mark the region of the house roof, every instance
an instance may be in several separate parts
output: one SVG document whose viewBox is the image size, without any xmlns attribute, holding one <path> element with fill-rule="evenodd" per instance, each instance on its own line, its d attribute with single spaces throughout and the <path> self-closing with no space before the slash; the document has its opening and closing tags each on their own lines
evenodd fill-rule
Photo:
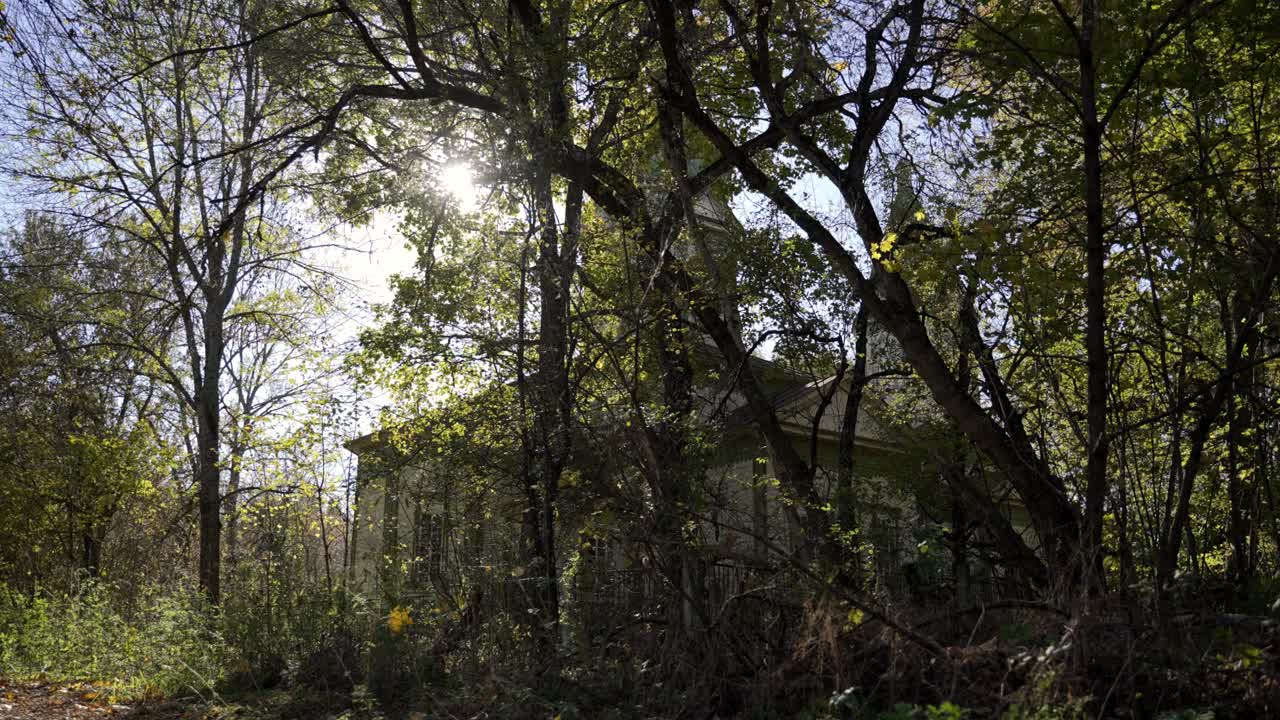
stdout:
<svg viewBox="0 0 1280 720">
<path fill-rule="evenodd" d="M 807 437 L 811 431 L 814 418 L 805 416 L 806 409 L 815 408 L 821 393 L 828 390 L 837 377 L 830 375 L 822 378 L 793 382 L 776 389 L 770 396 L 770 401 L 785 429 L 795 433 L 802 432 Z M 888 425 L 881 417 L 880 412 L 888 408 L 881 402 L 875 402 L 873 394 L 868 394 L 860 406 L 857 439 L 858 444 L 890 447 L 899 444 L 892 441 L 886 429 Z M 736 407 L 724 416 L 726 428 L 746 428 L 754 424 L 754 414 L 745 403 Z M 829 426 L 821 431 L 827 433 L 838 432 L 838 423 L 843 413 L 843 402 L 834 402 L 825 410 L 822 423 Z M 841 392 L 847 392 L 847 388 L 843 388 Z"/>
<path fill-rule="evenodd" d="M 384 446 L 392 431 L 384 428 L 351 439 L 344 443 L 343 447 L 354 454 L 358 455 L 368 450 Z"/>
<path fill-rule="evenodd" d="M 752 367 L 766 387 L 770 387 L 769 399 L 784 426 L 791 426 L 793 433 L 803 429 L 806 436 L 810 430 L 805 426 L 812 418 L 802 418 L 805 408 L 817 402 L 819 392 L 828 388 L 836 377 L 830 376 L 815 379 L 774 361 L 753 355 L 750 359 Z M 407 423 L 381 428 L 347 441 L 343 446 L 349 451 L 358 455 L 368 451 L 385 447 Z M 863 422 L 859 423 L 858 439 L 860 443 L 886 444 L 883 429 L 887 426 L 878 416 L 878 410 L 885 409 L 882 404 L 864 402 L 861 408 L 862 418 L 871 420 L 874 428 Z M 754 423 L 754 417 L 749 407 L 742 401 L 732 405 L 723 416 L 724 428 L 729 429 L 749 428 Z M 713 346 L 703 343 L 694 346 L 693 354 L 703 361 L 717 365 L 724 360 Z M 843 411 L 842 403 L 838 408 L 828 408 L 824 419 L 829 420 Z"/>
</svg>

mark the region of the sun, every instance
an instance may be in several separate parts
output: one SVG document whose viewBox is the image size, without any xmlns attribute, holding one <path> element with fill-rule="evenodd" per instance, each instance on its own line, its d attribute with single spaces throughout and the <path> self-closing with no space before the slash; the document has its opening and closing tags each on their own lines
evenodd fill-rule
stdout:
<svg viewBox="0 0 1280 720">
<path fill-rule="evenodd" d="M 475 209 L 478 204 L 478 192 L 474 182 L 474 175 L 472 169 L 464 163 L 451 163 L 443 167 L 437 178 L 438 186 L 456 201 L 463 210 L 469 212 Z"/>
</svg>

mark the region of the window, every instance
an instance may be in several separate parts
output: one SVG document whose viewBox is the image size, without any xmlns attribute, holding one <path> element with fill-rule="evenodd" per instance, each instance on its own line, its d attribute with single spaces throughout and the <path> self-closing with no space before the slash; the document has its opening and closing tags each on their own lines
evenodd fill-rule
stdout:
<svg viewBox="0 0 1280 720">
<path fill-rule="evenodd" d="M 412 564 L 412 580 L 415 585 L 420 585 L 440 577 L 444 572 L 446 544 L 445 540 L 446 524 L 441 514 L 431 512 L 419 506 L 415 511 Z"/>
</svg>

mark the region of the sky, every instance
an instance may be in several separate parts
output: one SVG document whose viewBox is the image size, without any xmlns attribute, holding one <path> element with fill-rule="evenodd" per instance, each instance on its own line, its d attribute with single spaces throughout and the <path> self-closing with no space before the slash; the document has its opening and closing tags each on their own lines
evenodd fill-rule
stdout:
<svg viewBox="0 0 1280 720">
<path fill-rule="evenodd" d="M 363 226 L 346 226 L 339 229 L 339 244 L 347 248 L 325 259 L 353 285 L 356 304 L 366 306 L 391 301 L 392 295 L 389 282 L 392 275 L 412 272 L 416 258 L 416 251 L 407 247 L 405 239 L 398 229 L 399 214 L 384 210 L 375 212 L 371 220 Z M 466 165 L 452 164 L 445 167 L 435 182 L 448 191 L 453 201 L 464 211 L 472 211 L 479 207 L 482 192 L 473 184 L 473 173 Z"/>
<path fill-rule="evenodd" d="M 359 226 L 346 225 L 335 228 L 334 248 L 323 254 L 321 262 L 350 283 L 344 303 L 349 309 L 335 325 L 331 341 L 333 347 L 354 347 L 359 331 L 371 327 L 375 320 L 372 306 L 390 303 L 394 296 L 390 283 L 392 276 L 413 273 L 418 253 L 409 246 L 398 228 L 400 214 L 387 210 L 375 211 L 369 222 Z M 482 199 L 482 191 L 473 184 L 471 170 L 463 165 L 450 165 L 434 180 L 448 191 L 454 201 L 465 211 L 477 210 Z M 386 392 L 370 390 L 364 397 L 366 407 L 358 422 L 359 432 L 370 432 L 376 423 L 378 411 L 390 404 L 393 400 Z"/>
<path fill-rule="evenodd" d="M 370 223 L 361 227 L 347 227 L 340 230 L 344 237 L 343 244 L 351 248 L 337 254 L 333 260 L 340 273 L 354 285 L 356 298 L 363 303 L 385 303 L 391 301 L 390 278 L 393 274 L 403 274 L 411 271 L 416 259 L 416 252 L 406 246 L 406 241 L 396 227 L 398 218 L 390 212 L 378 212 Z"/>
</svg>

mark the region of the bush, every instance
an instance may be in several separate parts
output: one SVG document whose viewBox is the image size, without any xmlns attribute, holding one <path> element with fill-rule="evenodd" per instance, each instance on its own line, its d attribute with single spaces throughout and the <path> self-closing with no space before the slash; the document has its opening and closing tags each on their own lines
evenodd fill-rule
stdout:
<svg viewBox="0 0 1280 720">
<path fill-rule="evenodd" d="M 75 595 L 23 594 L 0 585 L 0 677 L 39 677 L 56 681 L 76 680 L 111 686 L 120 698 L 197 694 L 208 698 L 216 689 L 262 689 L 285 681 L 343 693 L 364 678 L 363 658 L 376 616 L 362 597 L 316 589 L 266 595 L 243 592 L 231 593 L 221 608 L 210 607 L 195 588 L 186 583 L 164 590 L 153 588 L 126 594 L 106 583 L 93 583 Z"/>
<path fill-rule="evenodd" d="M 239 593 L 229 596 L 222 607 L 221 628 L 228 645 L 236 653 L 234 684 L 244 687 L 260 688 L 286 681 L 332 689 L 346 689 L 363 678 L 362 658 L 378 616 L 362 596 L 349 594 L 341 590 L 330 592 L 321 588 L 310 588 L 287 593 L 277 592 L 268 597 L 249 593 Z"/>
<path fill-rule="evenodd" d="M 231 653 L 211 619 L 215 615 L 192 588 L 181 588 L 178 592 L 149 594 L 138 603 L 140 610 L 127 619 L 113 606 L 111 586 L 94 583 L 75 596 L 24 595 L 0 585 L 0 676 L 39 676 L 54 680 L 86 680 L 112 686 L 122 696 L 135 697 L 195 693 L 205 695 L 221 679 Z"/>
</svg>

